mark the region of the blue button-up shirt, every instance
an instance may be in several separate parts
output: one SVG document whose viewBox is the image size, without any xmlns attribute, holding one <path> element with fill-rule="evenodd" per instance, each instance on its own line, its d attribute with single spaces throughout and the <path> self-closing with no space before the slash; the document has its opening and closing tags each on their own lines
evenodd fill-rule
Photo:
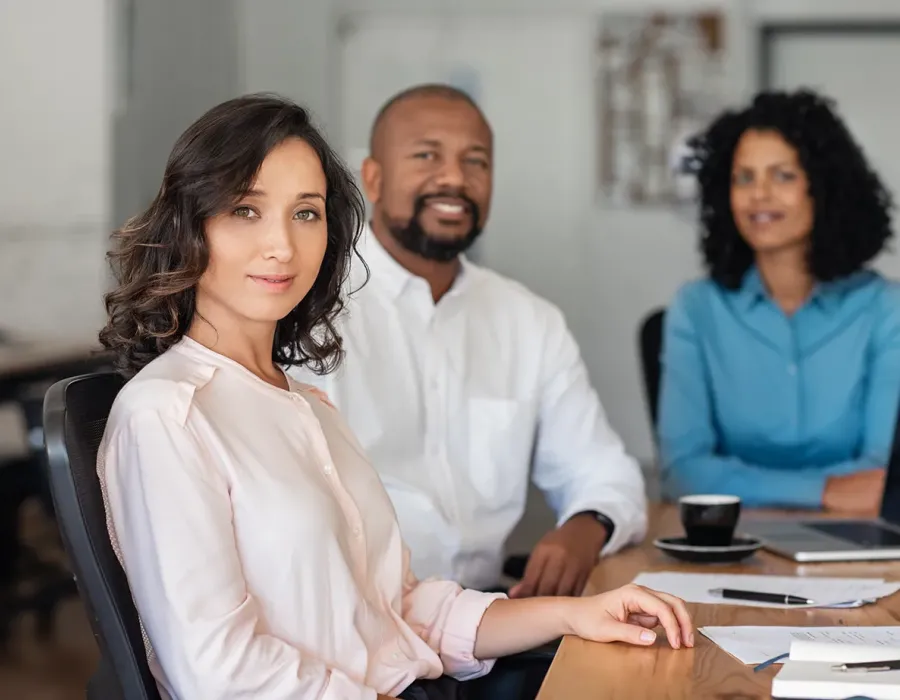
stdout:
<svg viewBox="0 0 900 700">
<path fill-rule="evenodd" d="M 790 317 L 784 314 L 768 295 L 756 269 L 749 270 L 739 290 L 728 290 L 708 279 L 683 286 L 666 315 L 662 357 L 663 368 L 658 433 L 664 492 L 671 498 L 690 493 L 723 493 L 739 495 L 747 505 L 819 508 L 827 477 L 887 465 L 900 397 L 900 286 L 868 270 L 836 282 L 817 285 L 808 301 Z"/>
</svg>

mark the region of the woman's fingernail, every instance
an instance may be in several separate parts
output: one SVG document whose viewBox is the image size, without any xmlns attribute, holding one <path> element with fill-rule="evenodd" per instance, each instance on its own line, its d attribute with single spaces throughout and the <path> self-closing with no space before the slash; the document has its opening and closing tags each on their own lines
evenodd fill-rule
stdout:
<svg viewBox="0 0 900 700">
<path fill-rule="evenodd" d="M 693 647 L 695 639 L 694 638 L 694 634 L 690 632 L 687 638 L 687 642 L 688 646 Z"/>
<path fill-rule="evenodd" d="M 656 633 L 650 630 L 642 630 L 640 637 L 641 641 L 649 643 L 654 642 L 656 638 Z"/>
</svg>

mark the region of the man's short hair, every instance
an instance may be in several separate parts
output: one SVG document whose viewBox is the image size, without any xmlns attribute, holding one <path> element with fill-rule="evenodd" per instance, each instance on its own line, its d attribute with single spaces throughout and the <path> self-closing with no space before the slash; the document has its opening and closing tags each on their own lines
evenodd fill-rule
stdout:
<svg viewBox="0 0 900 700">
<path fill-rule="evenodd" d="M 377 136 L 392 108 L 398 104 L 411 99 L 433 97 L 462 101 L 473 107 L 487 124 L 487 120 L 481 109 L 472 97 L 464 91 L 446 84 L 436 83 L 428 83 L 410 87 L 394 95 L 381 107 L 376 116 L 370 132 L 370 153 L 374 153 Z"/>
</svg>

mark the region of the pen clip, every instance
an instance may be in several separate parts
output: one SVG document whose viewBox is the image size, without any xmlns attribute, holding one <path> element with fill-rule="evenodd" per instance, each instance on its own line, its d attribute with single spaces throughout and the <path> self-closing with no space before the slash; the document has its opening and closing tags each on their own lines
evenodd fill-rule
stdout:
<svg viewBox="0 0 900 700">
<path fill-rule="evenodd" d="M 842 664 L 832 665 L 831 670 L 848 673 L 854 673 L 885 672 L 895 670 L 900 670 L 900 661 L 896 660 L 889 660 L 887 661 L 863 662 L 846 663 Z"/>
</svg>

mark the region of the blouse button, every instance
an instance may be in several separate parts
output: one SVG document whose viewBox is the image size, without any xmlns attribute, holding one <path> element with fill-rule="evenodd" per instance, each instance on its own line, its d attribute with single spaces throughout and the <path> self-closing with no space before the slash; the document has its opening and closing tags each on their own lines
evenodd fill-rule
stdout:
<svg viewBox="0 0 900 700">
<path fill-rule="evenodd" d="M 787 370 L 789 375 L 794 376 L 795 376 L 797 372 L 797 368 L 796 364 L 792 363 L 790 365 L 789 363 Z"/>
<path fill-rule="evenodd" d="M 333 467 L 329 464 L 324 464 L 323 469 L 324 473 L 329 475 L 333 472 Z"/>
</svg>

